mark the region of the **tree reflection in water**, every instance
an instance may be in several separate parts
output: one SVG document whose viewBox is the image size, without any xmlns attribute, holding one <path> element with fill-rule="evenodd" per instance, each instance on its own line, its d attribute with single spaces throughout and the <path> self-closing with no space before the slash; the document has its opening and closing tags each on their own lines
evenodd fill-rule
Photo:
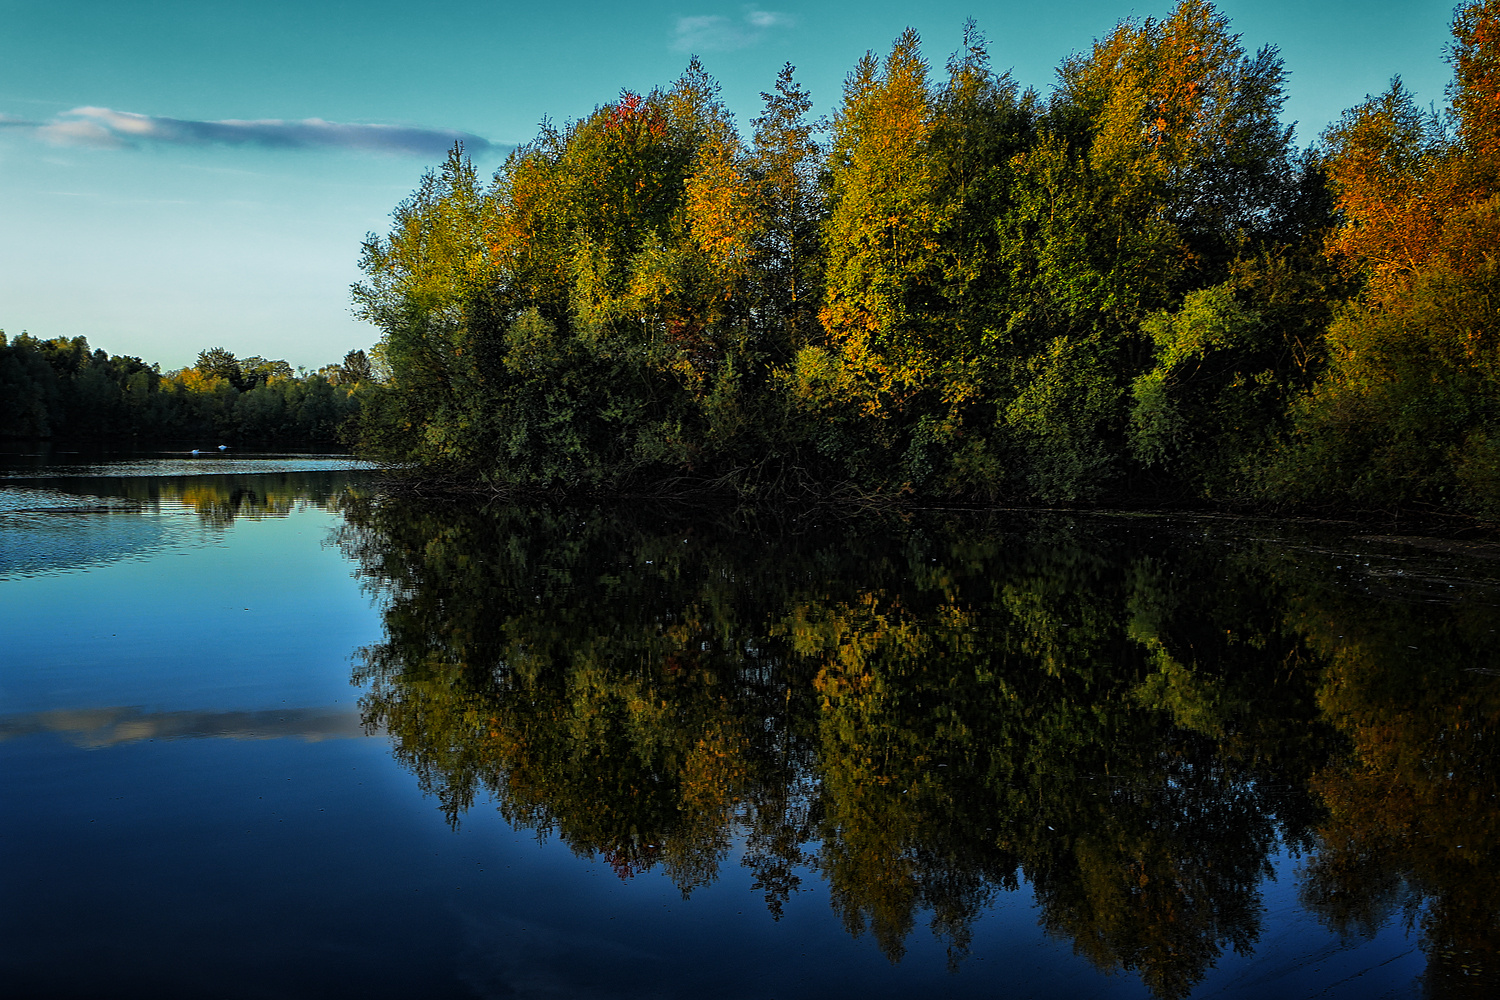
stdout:
<svg viewBox="0 0 1500 1000">
<path fill-rule="evenodd" d="M 349 476 L 342 472 L 287 472 L 278 474 L 139 477 L 119 480 L 118 495 L 147 505 L 191 511 L 207 527 L 227 527 L 239 519 L 256 520 L 269 517 L 286 517 L 299 503 L 323 506 L 340 493 Z"/>
<path fill-rule="evenodd" d="M 86 568 L 130 558 L 206 533 L 217 534 L 238 521 L 286 517 L 303 506 L 330 507 L 351 485 L 348 471 L 192 476 L 78 476 L 0 480 L 0 577 Z"/>
<path fill-rule="evenodd" d="M 1307 903 L 1343 934 L 1374 926 L 1404 900 L 1426 929 L 1433 986 L 1493 981 L 1496 795 L 1489 758 L 1498 696 L 1492 589 L 1456 586 L 1437 604 L 1430 593 L 1371 592 L 1372 572 L 1336 580 L 1337 551 L 1156 519 L 926 517 L 895 523 L 831 519 L 797 522 L 510 508 L 480 510 L 351 499 L 339 540 L 372 588 L 386 594 L 385 641 L 362 652 L 365 724 L 388 729 L 397 754 L 454 823 L 484 795 L 516 826 L 559 836 L 579 855 L 604 858 L 622 877 L 660 868 L 686 895 L 715 879 L 736 840 L 773 917 L 814 872 L 852 934 L 870 933 L 893 962 L 921 918 L 961 962 L 977 918 L 1004 893 L 1031 884 L 1046 928 L 1105 970 L 1134 969 L 1158 997 L 1185 997 L 1225 950 L 1250 951 L 1262 930 L 1261 886 L 1278 846 L 1304 854 Z"/>
</svg>

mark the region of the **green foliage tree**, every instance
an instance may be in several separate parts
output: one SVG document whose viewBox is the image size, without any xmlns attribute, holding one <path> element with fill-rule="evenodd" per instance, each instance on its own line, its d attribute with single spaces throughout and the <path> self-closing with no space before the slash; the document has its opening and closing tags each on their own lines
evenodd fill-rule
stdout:
<svg viewBox="0 0 1500 1000">
<path fill-rule="evenodd" d="M 0 437 L 58 440 L 95 446 L 149 448 L 203 444 L 207 441 L 264 447 L 338 446 L 345 426 L 358 413 L 370 383 L 328 379 L 325 374 L 297 375 L 288 363 L 255 357 L 240 360 L 222 347 L 201 352 L 196 366 L 166 375 L 137 358 L 90 350 L 84 337 L 41 341 L 24 334 L 8 342 L 0 332 Z"/>
<path fill-rule="evenodd" d="M 821 150 L 810 115 L 812 98 L 794 79 L 794 67 L 788 62 L 779 73 L 774 92 L 762 92 L 763 112 L 756 118 L 748 168 L 756 186 L 754 205 L 759 220 L 752 274 L 759 287 L 755 305 L 764 331 L 765 347 L 781 365 L 790 362 L 801 349 L 821 338 L 816 315 L 822 300 L 823 267 L 819 229 L 823 206 L 817 183 L 817 168 Z"/>
<path fill-rule="evenodd" d="M 200 352 L 194 367 L 197 372 L 207 379 L 221 379 L 233 385 L 238 389 L 243 385 L 243 372 L 239 361 L 233 353 L 221 347 L 216 347 Z"/>
</svg>

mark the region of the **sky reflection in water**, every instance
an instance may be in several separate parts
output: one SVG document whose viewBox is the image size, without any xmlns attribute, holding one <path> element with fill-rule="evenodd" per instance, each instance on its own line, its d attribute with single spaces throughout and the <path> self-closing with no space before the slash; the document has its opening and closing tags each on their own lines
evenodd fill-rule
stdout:
<svg viewBox="0 0 1500 1000">
<path fill-rule="evenodd" d="M 1488 742 L 1498 713 L 1494 563 L 1485 547 L 1297 536 L 1161 520 L 917 518 L 912 524 L 414 507 L 373 497 L 368 474 L 304 467 L 267 474 L 190 476 L 171 474 L 12 479 L 0 488 L 0 836 L 0 975 L 23 994 L 143 996 L 813 996 L 1258 996 L 1481 995 L 1495 984 L 1495 771 Z"/>
</svg>

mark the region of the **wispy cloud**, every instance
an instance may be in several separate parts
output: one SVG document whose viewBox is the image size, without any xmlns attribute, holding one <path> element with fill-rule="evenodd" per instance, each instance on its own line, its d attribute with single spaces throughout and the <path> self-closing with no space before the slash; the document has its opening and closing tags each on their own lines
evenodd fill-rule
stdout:
<svg viewBox="0 0 1500 1000">
<path fill-rule="evenodd" d="M 757 44 L 775 29 L 792 27 L 794 20 L 791 15 L 747 7 L 739 18 L 718 15 L 680 17 L 674 25 L 672 47 L 678 51 L 691 52 L 726 51 L 745 48 Z"/>
<path fill-rule="evenodd" d="M 87 106 L 69 110 L 46 122 L 34 122 L 0 116 L 0 126 L 30 127 L 42 138 L 55 145 L 103 148 L 130 148 L 150 144 L 255 146 L 294 150 L 327 149 L 356 150 L 430 157 L 441 155 L 457 141 L 462 141 L 469 152 L 480 153 L 503 148 L 477 135 L 456 130 L 397 125 L 329 122 L 321 119 L 283 120 L 188 120 Z"/>
</svg>

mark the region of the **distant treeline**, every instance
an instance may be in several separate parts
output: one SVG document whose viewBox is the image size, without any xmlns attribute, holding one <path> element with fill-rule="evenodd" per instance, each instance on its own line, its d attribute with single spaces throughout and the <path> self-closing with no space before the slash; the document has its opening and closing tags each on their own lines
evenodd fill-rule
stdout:
<svg viewBox="0 0 1500 1000">
<path fill-rule="evenodd" d="M 363 389 L 373 381 L 370 363 L 363 351 L 351 351 L 342 362 L 311 372 L 295 372 L 287 362 L 256 357 L 241 359 L 220 347 L 202 351 L 194 366 L 166 373 L 138 358 L 91 350 L 83 337 L 42 340 L 24 334 L 9 340 L 0 330 L 0 438 L 49 439 L 94 445 L 147 447 L 190 443 L 269 447 L 331 446 L 341 444 L 340 429 L 358 412 Z"/>
<path fill-rule="evenodd" d="M 972 24 L 943 74 L 932 74 L 913 31 L 854 66 L 831 122 L 810 121 L 811 102 L 787 66 L 743 139 L 697 59 L 671 88 L 621 97 L 520 147 L 485 187 L 459 148 L 395 211 L 392 232 L 366 240 L 356 307 L 383 332 L 378 353 L 389 372 L 359 417 L 359 444 L 369 453 L 493 487 L 584 493 L 709 486 L 760 498 L 845 493 L 1078 503 L 1125 497 L 1500 514 L 1500 41 L 1500 0 L 1464 4 L 1455 14 L 1447 108 L 1426 113 L 1399 83 L 1348 112 L 1309 149 L 1298 150 L 1281 118 L 1286 72 L 1274 47 L 1248 54 L 1210 3 L 1185 0 L 1166 19 L 1129 20 L 1060 66 L 1048 96 L 993 70 L 983 37 Z"/>
</svg>

